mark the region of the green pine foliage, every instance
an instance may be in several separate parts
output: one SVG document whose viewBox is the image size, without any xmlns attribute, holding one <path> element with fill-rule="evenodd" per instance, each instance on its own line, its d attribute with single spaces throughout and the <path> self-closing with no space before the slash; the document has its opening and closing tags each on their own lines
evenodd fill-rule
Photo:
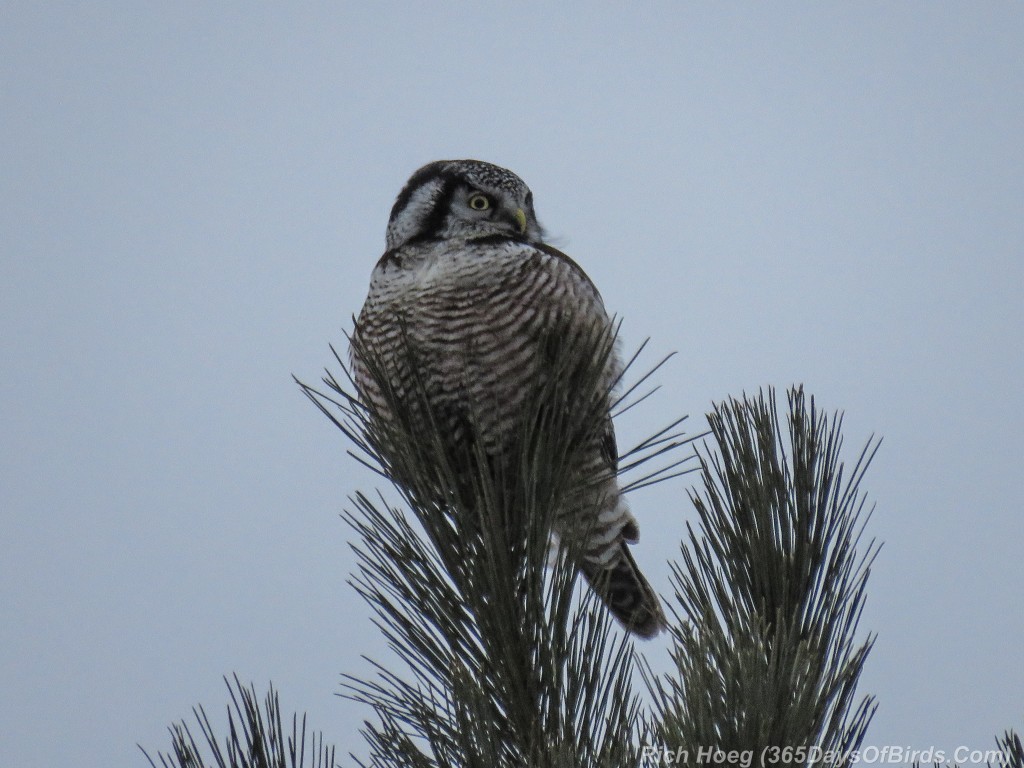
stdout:
<svg viewBox="0 0 1024 768">
<path fill-rule="evenodd" d="M 844 481 L 840 416 L 823 416 L 799 387 L 789 391 L 785 433 L 781 425 L 774 393 L 718 404 L 708 418 L 718 453 L 701 453 L 702 491 L 690 494 L 698 515 L 697 527 L 688 526 L 688 545 L 681 546 L 681 561 L 671 567 L 677 619 L 670 627 L 675 673 L 661 677 L 648 675 L 655 697 L 654 740 L 681 754 L 695 755 L 709 744 L 727 752 L 766 754 L 776 762 L 794 763 L 793 755 L 807 755 L 826 765 L 846 765 L 848 752 L 859 748 L 876 705 L 871 697 L 856 698 L 857 682 L 874 638 L 856 638 L 871 563 L 879 549 L 873 540 L 861 545 L 865 500 L 859 485 L 878 444 L 869 442 Z"/>
<path fill-rule="evenodd" d="M 325 378 L 327 394 L 307 388 L 307 393 L 358 446 L 366 461 L 394 480 L 412 516 L 359 493 L 346 517 L 355 534 L 359 569 L 352 582 L 373 611 L 388 644 L 408 666 L 408 677 L 379 666 L 376 680 L 349 680 L 349 695 L 373 708 L 381 721 L 364 728 L 374 766 L 617 766 L 639 764 L 640 698 L 633 688 L 635 650 L 589 593 L 576 589 L 576 551 L 565 541 L 548 568 L 552 513 L 601 477 L 574 477 L 580 451 L 603 437 L 603 415 L 610 399 L 601 375 L 616 340 L 611 334 L 594 339 L 548 340 L 552 376 L 527 384 L 535 392 L 499 462 L 476 441 L 453 447 L 436 429 L 416 430 L 431 412 L 422 389 L 401 397 L 391 390 L 378 362 L 364 352 L 371 373 L 381 384 L 387 407 L 376 413 L 354 399 L 334 377 Z M 674 424 L 622 456 L 640 486 L 678 471 L 685 457 L 643 474 L 649 460 L 670 455 L 685 443 Z M 481 416 L 471 411 L 466 415 L 470 435 Z M 623 398 L 615 398 L 617 408 L 629 407 Z M 589 344 L 593 354 L 579 354 Z"/>
<path fill-rule="evenodd" d="M 1007 731 L 1000 737 L 996 739 L 997 745 L 1002 753 L 1003 759 L 1000 765 L 1003 768 L 1024 768 L 1024 744 L 1019 734 L 1012 729 Z"/>
<path fill-rule="evenodd" d="M 355 492 L 345 514 L 358 564 L 350 582 L 369 608 L 395 659 L 376 662 L 370 677 L 346 677 L 345 694 L 369 709 L 363 732 L 369 754 L 355 764 L 377 768 L 619 767 L 689 765 L 761 763 L 845 766 L 864 738 L 876 705 L 856 687 L 875 638 L 858 631 L 870 569 L 880 547 L 863 533 L 870 514 L 861 483 L 879 444 L 871 439 L 848 471 L 841 459 L 841 416 L 822 414 L 798 386 L 787 391 L 788 409 L 781 416 L 774 391 L 717 404 L 708 416 L 710 435 L 696 451 L 677 419 L 619 457 L 620 484 L 628 491 L 691 471 L 690 461 L 699 460 L 700 486 L 690 494 L 697 516 L 672 566 L 668 637 L 671 671 L 658 673 L 578 579 L 573 542 L 551 549 L 552 513 L 601 477 L 576 477 L 579 450 L 598 439 L 608 402 L 617 416 L 649 397 L 640 391 L 664 359 L 624 391 L 608 391 L 600 373 L 616 345 L 616 332 L 593 338 L 550 338 L 545 348 L 553 375 L 534 383 L 515 438 L 497 457 L 474 439 L 452 446 L 427 405 L 421 381 L 402 394 L 388 387 L 383 363 L 363 351 L 370 373 L 381 383 L 385 407 L 377 412 L 355 397 L 352 379 L 327 373 L 319 389 L 298 382 L 307 396 L 349 439 L 353 456 L 393 483 L 401 500 Z M 201 706 L 194 710 L 198 740 L 184 721 L 171 727 L 172 751 L 147 760 L 152 768 L 334 768 L 334 751 L 293 715 L 290 734 L 284 730 L 273 687 L 260 711 L 255 691 L 234 679 L 227 737 L 220 740 Z M 997 740 L 1006 767 L 1024 768 L 1020 737 L 1010 730 Z M 468 435 L 484 415 L 470 407 L 465 417 Z M 654 655 L 664 646 L 657 642 L 641 647 Z M 412 351 L 403 363 L 420 370 Z"/>
<path fill-rule="evenodd" d="M 151 768 L 216 768 L 332 768 L 336 765 L 334 748 L 325 744 L 321 733 L 307 733 L 305 717 L 292 716 L 290 731 L 286 731 L 282 720 L 278 694 L 271 684 L 261 711 L 255 686 L 245 688 L 236 675 L 232 682 L 225 678 L 233 705 L 228 708 L 228 734 L 221 742 L 203 707 L 198 705 L 193 711 L 200 740 L 196 739 L 188 724 L 182 721 L 171 726 L 172 748 L 168 754 L 158 752 L 155 759 L 142 750 Z"/>
</svg>

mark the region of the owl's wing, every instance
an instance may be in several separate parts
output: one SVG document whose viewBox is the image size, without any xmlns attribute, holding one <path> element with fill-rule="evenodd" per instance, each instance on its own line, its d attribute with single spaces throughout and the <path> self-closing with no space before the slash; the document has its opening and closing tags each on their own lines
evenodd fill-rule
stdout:
<svg viewBox="0 0 1024 768">
<path fill-rule="evenodd" d="M 591 291 L 602 313 L 605 312 L 602 299 L 596 286 L 583 269 L 568 255 L 551 246 L 541 243 L 533 245 L 536 249 L 556 259 L 571 269 L 577 279 Z M 610 413 L 605 420 L 600 446 L 601 456 L 611 474 L 618 471 L 618 457 L 617 443 Z M 636 540 L 638 532 L 634 523 L 629 523 L 623 531 L 624 537 L 630 541 Z M 620 366 L 616 360 L 615 367 Z"/>
<path fill-rule="evenodd" d="M 571 257 L 559 250 L 549 245 L 542 243 L 531 243 L 532 247 L 564 263 L 574 271 L 577 277 L 591 289 L 597 297 L 601 302 L 600 294 L 596 286 L 586 273 Z"/>
</svg>

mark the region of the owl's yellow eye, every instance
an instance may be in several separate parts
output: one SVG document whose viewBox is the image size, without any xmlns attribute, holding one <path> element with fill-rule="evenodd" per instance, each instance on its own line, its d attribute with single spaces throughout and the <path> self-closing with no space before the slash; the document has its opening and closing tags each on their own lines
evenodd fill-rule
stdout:
<svg viewBox="0 0 1024 768">
<path fill-rule="evenodd" d="M 487 196 L 478 193 L 471 196 L 468 201 L 470 208 L 477 211 L 483 211 L 490 208 L 491 202 Z"/>
</svg>

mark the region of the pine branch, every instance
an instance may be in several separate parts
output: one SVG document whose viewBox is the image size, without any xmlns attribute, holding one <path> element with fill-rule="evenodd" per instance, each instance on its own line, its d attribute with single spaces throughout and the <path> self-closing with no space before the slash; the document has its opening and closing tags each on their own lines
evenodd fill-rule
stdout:
<svg viewBox="0 0 1024 768">
<path fill-rule="evenodd" d="M 1002 761 L 994 767 L 990 763 L 990 768 L 1020 768 L 1024 768 L 1024 744 L 1019 734 L 1012 730 L 1005 731 L 1002 737 L 997 737 L 996 742 L 1003 755 Z"/>
<path fill-rule="evenodd" d="M 277 692 L 270 686 L 261 712 L 255 686 L 244 687 L 236 675 L 233 684 L 225 677 L 233 707 L 228 708 L 228 735 L 221 748 L 212 725 L 202 705 L 193 708 L 200 735 L 205 742 L 211 762 L 207 762 L 195 737 L 187 724 L 182 721 L 171 726 L 172 750 L 171 754 L 157 753 L 160 768 L 307 768 L 335 768 L 335 748 L 324 744 L 322 733 L 317 732 L 307 736 L 305 715 L 300 719 L 293 714 L 289 736 L 284 729 Z M 151 767 L 157 768 L 157 762 L 140 746 Z"/>
<path fill-rule="evenodd" d="M 612 621 L 591 595 L 575 588 L 579 551 L 563 540 L 550 566 L 553 513 L 602 477 L 575 478 L 580 452 L 601 439 L 606 409 L 627 410 L 636 385 L 619 398 L 604 383 L 603 371 L 616 343 L 614 333 L 595 338 L 547 339 L 548 377 L 526 384 L 532 393 L 521 422 L 498 454 L 478 439 L 454 445 L 444 432 L 420 382 L 409 392 L 395 393 L 381 361 L 364 349 L 360 354 L 383 394 L 384 409 L 360 401 L 331 373 L 324 378 L 325 392 L 300 383 L 304 391 L 353 442 L 364 462 L 395 481 L 408 513 L 358 493 L 344 517 L 354 532 L 358 568 L 350 583 L 370 606 L 386 642 L 409 670 L 406 676 L 379 664 L 373 679 L 346 678 L 346 695 L 373 708 L 379 721 L 364 727 L 372 766 L 614 766 L 638 764 L 640 705 L 631 683 L 635 659 L 632 642 L 612 631 Z M 621 455 L 624 467 L 645 472 L 635 487 L 681 472 L 685 459 L 674 459 L 691 440 L 678 431 L 680 420 Z M 485 416 L 479 404 L 469 404 L 464 433 L 475 436 Z M 408 371 L 423 370 L 408 344 Z"/>
<path fill-rule="evenodd" d="M 871 696 L 856 701 L 856 685 L 874 637 L 858 643 L 855 638 L 864 600 L 865 585 L 878 547 L 873 540 L 857 553 L 867 516 L 859 484 L 879 444 L 869 440 L 846 480 L 839 456 L 842 443 L 840 416 L 823 417 L 799 387 L 789 392 L 788 433 L 784 439 L 773 394 L 719 404 L 708 417 L 719 452 L 700 454 L 704 492 L 691 494 L 700 519 L 697 530 L 689 526 L 689 547 L 682 547 L 682 564 L 672 564 L 676 622 L 671 630 L 677 675 L 656 677 L 648 669 L 645 676 L 657 706 L 651 741 L 687 755 L 694 764 L 700 749 L 753 750 L 758 756 L 765 747 L 818 748 L 831 766 L 847 764 L 845 754 L 859 746 L 876 707 Z"/>
</svg>

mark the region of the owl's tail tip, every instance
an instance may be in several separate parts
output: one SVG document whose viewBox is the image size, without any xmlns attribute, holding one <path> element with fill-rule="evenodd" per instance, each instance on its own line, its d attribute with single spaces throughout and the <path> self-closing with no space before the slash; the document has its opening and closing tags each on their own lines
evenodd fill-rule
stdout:
<svg viewBox="0 0 1024 768">
<path fill-rule="evenodd" d="M 658 597 L 639 569 L 624 542 L 617 558 L 607 567 L 584 567 L 583 572 L 588 581 L 612 614 L 626 630 L 644 639 L 654 638 L 666 625 L 666 619 Z"/>
</svg>

